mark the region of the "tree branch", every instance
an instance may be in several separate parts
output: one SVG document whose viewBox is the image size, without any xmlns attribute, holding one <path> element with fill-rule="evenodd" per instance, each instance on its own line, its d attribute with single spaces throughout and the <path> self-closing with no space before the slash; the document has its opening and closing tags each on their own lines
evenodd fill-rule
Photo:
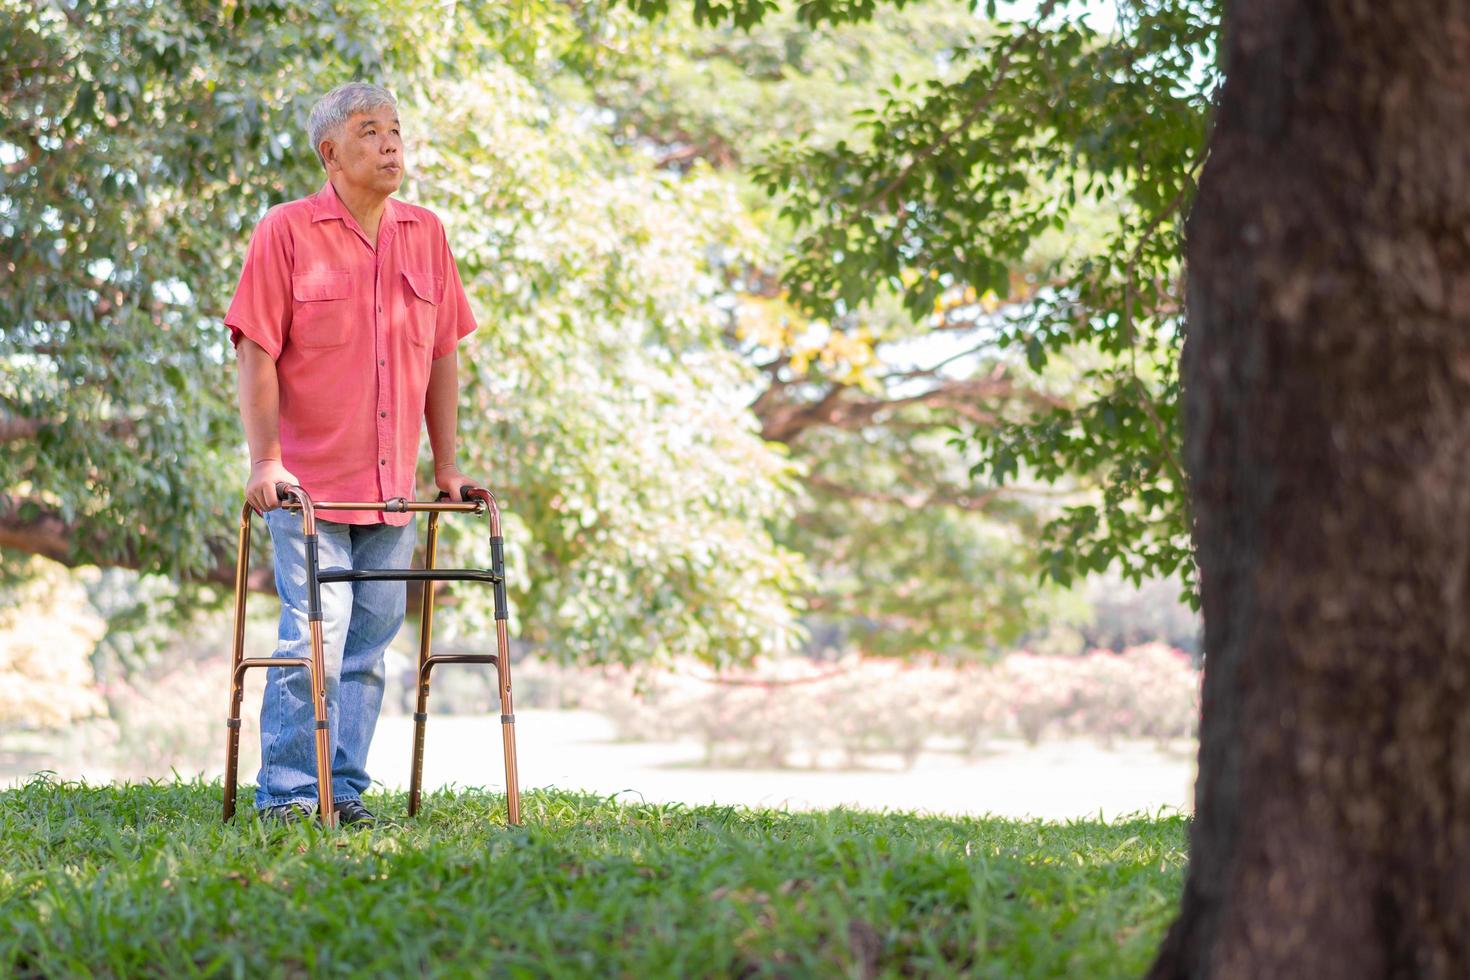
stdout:
<svg viewBox="0 0 1470 980">
<path fill-rule="evenodd" d="M 0 445 L 33 439 L 44 429 L 60 427 L 63 423 L 57 419 L 40 419 L 5 417 L 0 417 Z M 110 436 L 125 436 L 133 434 L 136 429 L 136 421 L 132 419 L 114 419 L 92 424 L 94 429 Z"/>
<path fill-rule="evenodd" d="M 775 388 L 767 389 L 750 406 L 762 423 L 762 436 L 769 441 L 791 443 L 809 428 L 827 427 L 853 431 L 874 423 L 879 415 L 909 406 L 922 406 L 948 409 L 961 417 L 980 425 L 995 425 L 998 416 L 983 403 L 1000 399 L 1021 399 L 1041 406 L 1052 407 L 1062 404 L 1058 399 L 1038 392 L 1017 389 L 1013 381 L 1002 373 L 993 372 L 987 376 L 944 380 L 925 391 L 902 397 L 861 397 L 851 394 L 859 389 L 837 383 L 817 401 L 795 404 L 779 402 L 774 395 Z"/>
<path fill-rule="evenodd" d="M 68 522 L 59 511 L 33 499 L 0 495 L 0 547 L 47 558 L 69 567 L 77 567 L 91 563 L 79 557 L 78 538 L 87 533 L 84 522 Z M 209 583 L 233 586 L 235 577 L 234 555 L 221 556 L 201 580 Z M 269 566 L 255 567 L 249 574 L 248 586 L 252 592 L 275 593 L 273 571 Z M 109 560 L 108 566 L 144 571 L 149 570 L 136 553 L 128 552 Z M 21 517 L 22 507 L 31 512 L 29 517 Z"/>
</svg>

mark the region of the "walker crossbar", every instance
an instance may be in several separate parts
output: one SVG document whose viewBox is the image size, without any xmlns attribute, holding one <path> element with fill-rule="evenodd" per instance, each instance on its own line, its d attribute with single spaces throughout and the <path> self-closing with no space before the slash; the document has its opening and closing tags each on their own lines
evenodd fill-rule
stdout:
<svg viewBox="0 0 1470 980">
<path fill-rule="evenodd" d="M 320 590 L 322 584 L 359 581 L 419 581 L 424 582 L 420 618 L 420 646 L 413 757 L 408 813 L 414 817 L 420 804 L 425 727 L 431 670 L 440 663 L 492 664 L 497 667 L 509 824 L 521 823 L 510 667 L 503 543 L 497 504 L 488 489 L 465 487 L 458 503 L 442 492 L 436 501 L 412 501 L 402 497 L 380 502 L 313 502 L 302 488 L 278 483 L 275 489 L 284 509 L 301 511 L 306 542 L 310 657 L 243 657 L 243 647 L 249 548 L 253 509 L 247 502 L 241 513 L 236 571 L 235 624 L 227 734 L 223 818 L 230 821 L 236 810 L 239 731 L 245 671 L 258 667 L 297 667 L 307 669 L 312 681 L 320 817 L 324 825 L 335 825 L 330 766 L 332 756 L 326 710 Z M 319 569 L 315 512 L 322 510 L 368 510 L 430 513 L 424 569 Z M 430 654 L 434 585 L 437 581 L 479 581 L 494 586 L 497 654 Z M 491 569 L 434 569 L 440 512 L 463 512 L 489 515 Z"/>
<path fill-rule="evenodd" d="M 432 570 L 414 569 L 395 570 L 391 569 L 327 569 L 318 573 L 318 582 L 325 583 L 352 581 L 388 581 L 395 580 L 418 581 L 479 581 L 493 584 L 500 583 L 501 579 L 493 571 L 474 569 L 457 570 L 437 569 Z"/>
</svg>

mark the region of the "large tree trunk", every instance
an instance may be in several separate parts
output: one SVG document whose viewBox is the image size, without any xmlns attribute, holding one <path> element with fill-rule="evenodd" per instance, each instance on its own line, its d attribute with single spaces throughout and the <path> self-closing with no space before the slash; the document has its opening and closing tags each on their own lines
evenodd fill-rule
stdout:
<svg viewBox="0 0 1470 980">
<path fill-rule="evenodd" d="M 1470 476 L 1470 5 L 1460 0 L 1389 0 L 1325 3 L 1302 0 L 1237 0 L 1227 16 L 1228 78 L 1189 230 L 1189 323 L 1184 355 L 1186 434 L 1204 603 L 1206 664 L 1197 806 L 1183 906 L 1154 967 L 1153 977 L 1470 977 Z"/>
</svg>

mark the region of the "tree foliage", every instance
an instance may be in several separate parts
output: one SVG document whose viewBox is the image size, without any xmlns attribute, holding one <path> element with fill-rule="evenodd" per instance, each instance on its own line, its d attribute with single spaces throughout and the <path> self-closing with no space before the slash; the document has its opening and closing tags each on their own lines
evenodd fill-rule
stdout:
<svg viewBox="0 0 1470 980">
<path fill-rule="evenodd" d="M 1134 579 L 1177 572 L 1190 576 L 1187 511 L 1179 455 L 1177 348 L 1181 334 L 1179 229 L 1203 155 L 1205 123 L 1217 80 L 1214 46 L 1220 7 L 1212 0 L 1141 0 L 1109 6 L 1050 0 L 1032 5 L 986 3 L 991 17 L 1015 10 L 1018 18 L 977 25 L 972 37 L 935 53 L 951 68 L 942 78 L 895 75 L 876 92 L 876 102 L 852 109 L 850 135 L 833 143 L 798 133 L 778 144 L 753 170 L 795 232 L 779 273 L 792 305 L 849 336 L 879 338 L 885 302 L 896 299 L 911 320 L 972 340 L 974 377 L 998 364 L 1016 385 L 1042 389 L 1042 398 L 1015 399 L 976 389 L 971 399 L 986 417 L 960 420 L 959 443 L 975 452 L 975 472 L 998 484 L 1027 476 L 1094 489 L 1094 497 L 1064 508 L 1043 533 L 1046 573 L 1060 583 L 1113 565 Z M 776 5 L 762 0 L 698 4 L 695 17 L 746 31 L 774 16 Z M 881 16 L 886 3 L 812 1 L 795 5 L 795 16 L 807 24 L 864 21 Z M 1045 385 L 1047 364 L 1059 357 L 1079 366 L 1064 386 Z M 668 10 L 664 3 L 635 0 L 629 6 L 652 17 Z"/>
<path fill-rule="evenodd" d="M 993 355 L 977 370 L 954 332 L 908 314 L 893 295 L 878 296 L 861 324 L 813 314 L 793 302 L 782 265 L 793 239 L 770 196 L 750 179 L 751 171 L 769 162 L 779 134 L 802 133 L 806 146 L 836 144 L 850 135 L 852 108 L 869 103 L 894 74 L 911 79 L 941 76 L 944 51 L 971 40 L 985 25 L 956 3 L 925 3 L 901 11 L 880 10 L 872 22 L 811 26 L 786 9 L 748 30 L 699 25 L 677 13 L 647 25 L 617 9 L 583 7 L 584 41 L 575 67 L 611 138 L 640 148 L 665 168 L 682 172 L 706 164 L 736 181 L 766 246 L 729 270 L 731 317 L 726 341 L 761 370 L 750 401 L 766 438 L 784 443 L 804 469 L 805 494 L 778 538 L 808 558 L 816 578 L 809 615 L 815 649 L 851 644 L 870 653 L 971 655 L 1014 639 L 1030 624 L 1053 613 L 1059 597 L 1052 588 L 1037 588 L 1035 558 L 1026 544 L 1038 535 L 1038 511 L 1053 504 L 1030 486 L 989 487 L 950 442 L 957 422 L 993 420 L 999 404 L 1036 398 Z"/>
</svg>

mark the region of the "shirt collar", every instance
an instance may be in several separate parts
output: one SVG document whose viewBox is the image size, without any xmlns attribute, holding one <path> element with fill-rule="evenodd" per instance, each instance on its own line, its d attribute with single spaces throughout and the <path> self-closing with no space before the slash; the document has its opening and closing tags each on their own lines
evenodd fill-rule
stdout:
<svg viewBox="0 0 1470 980">
<path fill-rule="evenodd" d="M 350 215 L 329 179 L 317 194 L 312 197 L 312 223 L 335 219 L 346 222 L 350 219 Z M 419 219 L 412 209 L 390 197 L 387 201 L 384 216 L 396 222 L 417 222 Z"/>
</svg>

